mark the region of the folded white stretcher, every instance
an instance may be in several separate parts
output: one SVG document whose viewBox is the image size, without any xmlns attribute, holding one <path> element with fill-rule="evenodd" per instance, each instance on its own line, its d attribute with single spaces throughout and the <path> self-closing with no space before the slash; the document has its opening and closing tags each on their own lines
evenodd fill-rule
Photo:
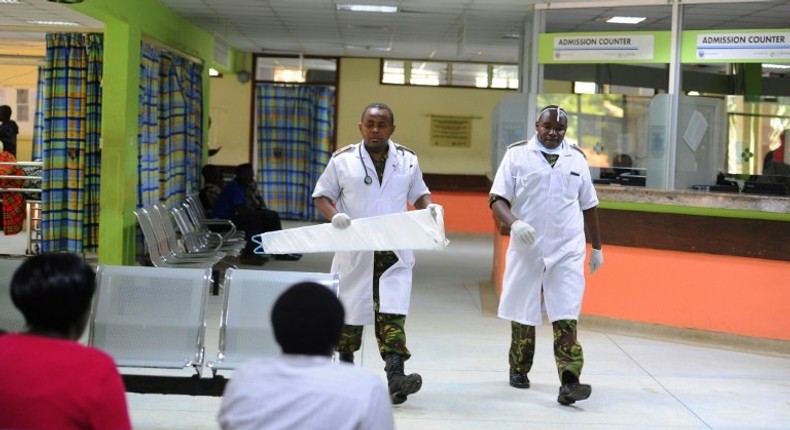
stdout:
<svg viewBox="0 0 790 430">
<path fill-rule="evenodd" d="M 310 253 L 346 251 L 400 250 L 404 249 L 419 250 L 443 250 L 449 243 L 445 236 L 443 217 L 443 210 L 438 208 L 434 217 L 430 209 L 416 210 L 394 214 L 365 218 L 353 219 L 349 227 L 341 230 L 333 227 L 331 223 L 280 230 L 254 235 L 252 239 L 259 245 L 254 252 L 261 254 Z"/>
</svg>

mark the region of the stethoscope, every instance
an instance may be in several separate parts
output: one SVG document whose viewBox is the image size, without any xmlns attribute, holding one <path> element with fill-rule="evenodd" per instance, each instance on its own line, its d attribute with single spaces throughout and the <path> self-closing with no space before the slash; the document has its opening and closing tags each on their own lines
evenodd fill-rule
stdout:
<svg viewBox="0 0 790 430">
<path fill-rule="evenodd" d="M 361 162 L 363 167 L 363 170 L 365 173 L 364 181 L 365 185 L 371 185 L 373 181 L 371 176 L 370 176 L 365 163 L 364 160 L 361 150 L 363 145 L 361 143 L 358 148 L 359 156 Z"/>
<path fill-rule="evenodd" d="M 363 144 L 358 145 L 358 151 L 360 160 L 365 174 L 364 180 L 363 180 L 365 185 L 371 185 L 373 181 L 372 177 L 370 176 L 362 154 L 362 150 Z M 398 148 L 398 152 L 399 150 L 403 156 L 404 151 L 402 148 Z"/>
</svg>

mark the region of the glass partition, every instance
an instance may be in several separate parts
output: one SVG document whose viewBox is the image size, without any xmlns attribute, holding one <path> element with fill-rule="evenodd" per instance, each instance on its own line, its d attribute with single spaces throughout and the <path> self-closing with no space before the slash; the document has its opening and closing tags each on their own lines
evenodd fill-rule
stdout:
<svg viewBox="0 0 790 430">
<path fill-rule="evenodd" d="M 552 104 L 561 106 L 568 115 L 568 127 L 565 137 L 567 141 L 580 147 L 586 156 L 596 184 L 614 184 L 645 186 L 648 166 L 648 117 L 650 105 L 653 97 L 617 94 L 541 94 L 537 96 L 537 108 Z"/>
<path fill-rule="evenodd" d="M 616 94 L 541 94 L 537 96 L 538 109 L 551 104 L 562 106 L 568 115 L 567 140 L 581 149 L 587 157 L 596 184 L 615 184 L 662 189 L 691 190 L 778 195 L 790 195 L 790 147 L 785 143 L 790 136 L 790 97 L 775 97 L 760 101 L 748 101 L 744 96 L 704 97 L 680 96 L 674 164 L 674 171 L 669 173 L 668 140 L 667 136 L 669 104 L 668 95 L 644 96 Z"/>
<path fill-rule="evenodd" d="M 749 101 L 743 96 L 726 96 L 728 128 L 728 139 L 726 151 L 726 163 L 723 169 L 727 177 L 738 182 L 743 191 L 764 194 L 788 194 L 790 190 L 790 151 L 786 143 L 790 133 L 790 98 L 779 97 L 758 101 Z"/>
</svg>

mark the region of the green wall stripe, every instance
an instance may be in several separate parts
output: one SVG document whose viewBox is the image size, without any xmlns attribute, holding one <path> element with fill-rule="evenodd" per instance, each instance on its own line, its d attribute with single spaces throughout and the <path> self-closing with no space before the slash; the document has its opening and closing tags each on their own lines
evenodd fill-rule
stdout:
<svg viewBox="0 0 790 430">
<path fill-rule="evenodd" d="M 598 207 L 604 209 L 676 214 L 687 215 L 724 217 L 731 218 L 769 220 L 790 222 L 790 214 L 749 210 L 726 209 L 712 208 L 704 208 L 687 206 L 665 205 L 648 203 L 606 201 L 600 201 Z"/>
</svg>

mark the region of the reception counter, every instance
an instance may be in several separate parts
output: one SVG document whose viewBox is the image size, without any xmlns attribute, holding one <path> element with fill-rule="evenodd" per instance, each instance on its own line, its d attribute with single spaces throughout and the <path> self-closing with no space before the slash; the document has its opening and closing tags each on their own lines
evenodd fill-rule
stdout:
<svg viewBox="0 0 790 430">
<path fill-rule="evenodd" d="M 604 185 L 596 187 L 600 201 L 599 214 L 605 259 L 605 265 L 595 275 L 587 276 L 587 286 L 582 311 L 583 315 L 768 339 L 790 340 L 790 198 L 782 197 L 689 191 L 663 191 L 640 188 Z M 509 238 L 506 231 L 495 228 L 492 282 L 501 294 L 504 258 Z"/>
</svg>

